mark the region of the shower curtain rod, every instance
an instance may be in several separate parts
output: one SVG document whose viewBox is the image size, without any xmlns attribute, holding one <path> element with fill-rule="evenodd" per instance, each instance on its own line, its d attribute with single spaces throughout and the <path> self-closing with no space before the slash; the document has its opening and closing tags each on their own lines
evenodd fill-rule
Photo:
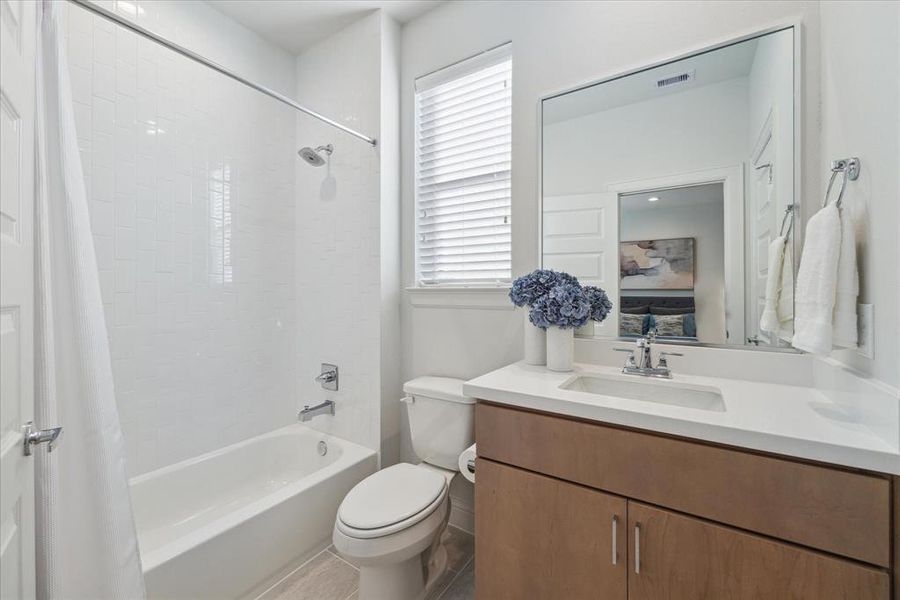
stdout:
<svg viewBox="0 0 900 600">
<path fill-rule="evenodd" d="M 115 13 L 88 0 L 68 0 L 71 2 L 95 14 L 113 22 L 131 31 L 198 63 L 208 67 L 230 78 L 256 90 L 299 111 L 347 133 L 374 146 L 377 144 L 376 139 L 367 136 L 312 110 L 301 105 L 290 98 L 260 84 L 254 82 L 226 68 L 152 32 L 122 17 Z"/>
</svg>

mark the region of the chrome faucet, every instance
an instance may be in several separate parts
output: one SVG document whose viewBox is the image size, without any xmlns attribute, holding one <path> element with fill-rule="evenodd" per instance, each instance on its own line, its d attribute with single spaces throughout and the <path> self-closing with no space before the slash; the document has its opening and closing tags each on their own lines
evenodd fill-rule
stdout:
<svg viewBox="0 0 900 600">
<path fill-rule="evenodd" d="M 298 418 L 303 422 L 309 421 L 315 416 L 322 414 L 326 414 L 335 415 L 335 403 L 330 400 L 326 400 L 320 404 L 311 407 L 307 404 L 298 414 Z"/>
<path fill-rule="evenodd" d="M 673 378 L 667 363 L 667 356 L 684 356 L 680 353 L 670 352 L 660 352 L 656 368 L 652 364 L 651 348 L 656 341 L 656 329 L 651 329 L 647 337 L 637 339 L 634 348 L 615 348 L 616 351 L 630 353 L 621 372 L 627 374 L 659 378 Z"/>
</svg>

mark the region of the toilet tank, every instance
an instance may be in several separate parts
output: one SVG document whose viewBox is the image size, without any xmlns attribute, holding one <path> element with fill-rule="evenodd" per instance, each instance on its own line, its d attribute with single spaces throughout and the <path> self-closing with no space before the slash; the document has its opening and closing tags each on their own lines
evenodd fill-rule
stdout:
<svg viewBox="0 0 900 600">
<path fill-rule="evenodd" d="M 417 456 L 424 462 L 449 470 L 458 471 L 458 458 L 460 453 L 474 443 L 474 399 L 463 395 L 462 390 L 463 380 L 453 378 L 426 376 L 409 381 L 403 385 L 413 448 Z"/>
</svg>

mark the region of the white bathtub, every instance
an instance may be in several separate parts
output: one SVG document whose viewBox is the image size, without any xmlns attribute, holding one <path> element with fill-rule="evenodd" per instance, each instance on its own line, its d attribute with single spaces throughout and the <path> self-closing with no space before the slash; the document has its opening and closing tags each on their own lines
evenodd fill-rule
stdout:
<svg viewBox="0 0 900 600">
<path fill-rule="evenodd" d="M 329 543 L 338 506 L 347 492 L 358 482 L 376 470 L 376 453 L 366 448 L 297 424 L 133 478 L 130 483 L 148 595 L 151 599 L 210 599 L 243 598 L 258 592 L 291 565 L 312 555 Z M 327 444 L 327 452 L 323 457 L 318 450 L 319 441 Z"/>
</svg>

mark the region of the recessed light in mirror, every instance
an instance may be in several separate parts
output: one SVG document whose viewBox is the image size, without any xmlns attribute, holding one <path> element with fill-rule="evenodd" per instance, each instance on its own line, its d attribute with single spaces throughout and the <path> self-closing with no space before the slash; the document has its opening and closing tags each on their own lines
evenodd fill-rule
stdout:
<svg viewBox="0 0 900 600">
<path fill-rule="evenodd" d="M 649 200 L 647 201 L 652 202 L 657 202 L 659 199 L 659 197 L 654 196 L 647 199 Z"/>
</svg>

